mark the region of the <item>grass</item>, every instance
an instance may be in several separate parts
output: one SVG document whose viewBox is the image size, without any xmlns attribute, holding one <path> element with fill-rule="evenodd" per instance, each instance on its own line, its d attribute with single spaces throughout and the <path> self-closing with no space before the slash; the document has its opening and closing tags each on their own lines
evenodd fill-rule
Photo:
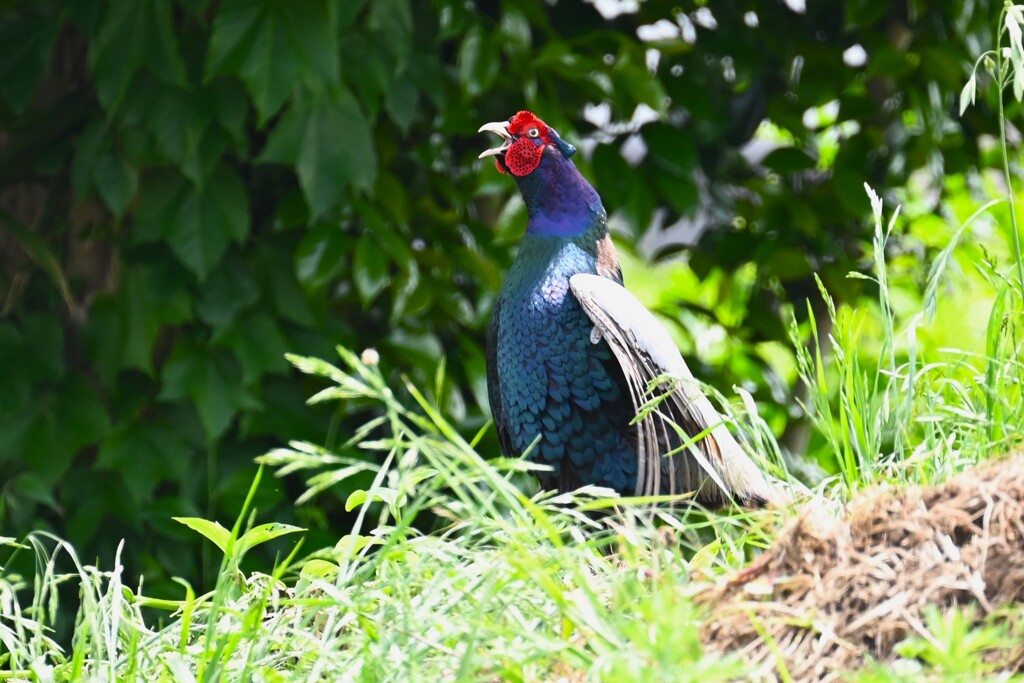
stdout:
<svg viewBox="0 0 1024 683">
<path fill-rule="evenodd" d="M 348 498 L 358 522 L 332 547 L 304 555 L 298 543 L 269 575 L 244 570 L 243 557 L 255 545 L 302 531 L 282 524 L 253 525 L 250 499 L 231 530 L 201 519 L 179 519 L 215 544 L 224 557 L 215 587 L 203 594 L 183 582 L 180 600 L 154 600 L 122 573 L 118 554 L 107 569 L 81 562 L 70 545 L 40 532 L 23 542 L 0 537 L 9 553 L 31 553 L 37 561 L 34 577 L 15 576 L 0 565 L 0 680 L 37 681 L 623 681 L 729 681 L 755 675 L 739 656 L 707 653 L 699 635 L 704 613 L 692 600 L 696 587 L 742 568 L 771 541 L 792 511 L 683 514 L 649 500 L 621 501 L 596 488 L 563 495 L 525 493 L 521 484 L 531 467 L 525 460 L 486 459 L 438 411 L 416 386 L 390 387 L 371 358 L 339 348 L 340 365 L 309 358 L 290 359 L 303 371 L 331 381 L 312 401 L 357 400 L 374 405 L 377 415 L 344 445 L 375 453 L 372 462 L 339 456 L 312 443 L 294 443 L 260 458 L 280 476 L 307 475 L 305 500 L 356 474 L 371 473 L 373 484 Z M 898 224 L 871 189 L 874 225 L 872 274 L 878 301 L 858 308 L 828 304 L 832 332 L 793 328 L 796 365 L 810 389 L 807 409 L 838 473 L 818 486 L 821 496 L 841 503 L 873 483 L 930 484 L 1019 445 L 1024 429 L 1024 365 L 1021 360 L 1022 262 L 1009 161 L 1005 173 L 1009 267 L 986 257 L 956 271 L 975 225 L 999 200 L 984 205 L 962 223 L 932 266 L 914 311 L 897 303 L 899 283 L 892 280 L 887 245 Z M 897 662 L 869 665 L 853 678 L 861 681 L 972 680 L 985 670 L 982 655 L 1024 628 L 1019 609 L 1009 620 L 976 625 L 972 617 L 934 612 L 899 648 Z M 921 341 L 944 338 L 942 302 L 967 280 L 990 290 L 988 324 L 979 342 L 951 348 Z M 744 411 L 736 419 L 764 454 L 779 452 L 769 429 L 758 420 L 753 400 L 744 395 Z M 1002 93 L 1024 63 L 1024 51 L 990 54 L 997 92 Z M 58 603 L 77 592 L 78 614 L 70 647 L 54 641 Z M 808 333 L 818 342 L 809 352 L 800 342 Z M 1005 10 L 1001 27 L 1018 16 Z"/>
<path fill-rule="evenodd" d="M 426 401 L 414 386 L 406 387 L 420 410 L 404 407 L 378 371 L 340 348 L 347 372 L 313 359 L 292 359 L 302 369 L 331 377 L 337 384 L 318 398 L 357 397 L 379 401 L 385 417 L 372 432 L 359 435 L 362 447 L 387 453 L 370 489 L 352 496 L 361 511 L 356 527 L 334 547 L 301 560 L 284 560 L 272 576 L 238 571 L 245 550 L 284 528 L 225 529 L 195 520 L 187 521 L 224 550 L 222 570 L 215 591 L 175 603 L 150 601 L 123 585 L 117 566 L 109 573 L 80 565 L 68 545 L 42 536 L 33 539 L 34 551 L 47 568 L 40 572 L 33 605 L 19 609 L 14 585 L 5 584 L 3 634 L 11 676 L 42 680 L 401 680 L 575 680 L 589 671 L 603 679 L 648 681 L 653 671 L 676 680 L 730 680 L 744 672 L 739 660 L 704 657 L 697 629 L 700 617 L 685 592 L 695 561 L 711 572 L 740 563 L 750 548 L 768 540 L 749 530 L 753 517 L 712 516 L 690 528 L 669 514 L 627 507 L 611 522 L 598 522 L 584 514 L 608 503 L 600 492 L 526 497 L 512 480 L 528 466 L 522 461 L 484 461 Z M 60 582 L 73 581 L 80 586 L 82 606 L 71 655 L 65 657 L 45 632 Z M 265 455 L 266 463 L 298 469 L 336 468 L 336 457 L 306 443 Z M 699 561 L 685 559 L 681 545 L 665 542 L 653 519 L 661 518 L 696 539 L 708 528 L 720 539 L 713 547 L 703 546 Z M 173 610 L 173 618 L 161 629 L 149 629 L 141 615 L 143 606 Z M 70 557 L 79 571 L 63 578 L 50 570 L 62 552 Z M 436 533 L 420 533 L 411 522 L 429 513 L 438 519 Z M 604 543 L 615 542 L 621 561 L 611 562 L 604 553 Z"/>
<path fill-rule="evenodd" d="M 681 515 L 666 508 L 607 498 L 601 490 L 583 490 L 572 495 L 524 494 L 518 483 L 531 466 L 524 460 L 485 460 L 412 384 L 393 390 L 376 366 L 339 347 L 340 365 L 306 357 L 290 359 L 303 371 L 332 381 L 313 401 L 358 400 L 376 404 L 379 414 L 346 444 L 380 453 L 380 466 L 343 458 L 312 444 L 296 443 L 260 458 L 284 476 L 306 472 L 310 496 L 345 477 L 370 469 L 374 483 L 348 500 L 359 516 L 355 527 L 332 548 L 283 559 L 271 575 L 241 570 L 244 554 L 255 545 L 299 530 L 281 525 L 251 525 L 249 501 L 231 530 L 204 520 L 180 520 L 214 542 L 224 555 L 218 581 L 213 591 L 198 596 L 186 585 L 180 601 L 157 601 L 125 583 L 117 557 L 108 571 L 81 563 L 70 546 L 41 533 L 28 539 L 39 566 L 32 581 L 8 575 L 0 577 L 0 679 L 88 681 L 492 681 L 729 681 L 753 675 L 739 657 L 708 655 L 699 639 L 703 613 L 691 600 L 697 584 L 743 567 L 787 518 L 787 511 Z M 824 493 L 839 502 L 873 482 L 921 483 L 939 480 L 1006 447 L 1023 432 L 1020 408 L 1021 369 L 1012 323 L 992 315 L 985 358 L 964 351 L 940 362 L 911 353 L 920 315 L 901 325 L 892 312 L 883 276 L 886 229 L 876 210 L 876 261 L 880 298 L 875 311 L 833 310 L 832 361 L 801 355 L 817 426 L 840 457 L 841 471 Z M 860 680 L 960 680 L 990 647 L 1005 640 L 1005 625 L 965 631 L 964 623 L 935 617 L 927 623 L 932 638 L 911 637 L 901 648 L 902 662 L 867 667 Z M 61 586 L 70 584 L 79 591 L 80 608 L 71 649 L 65 653 L 50 636 Z M 868 365 L 858 352 L 869 321 L 886 331 L 876 365 Z M 1008 275 L 1001 311 L 1023 310 Z M 145 608 L 167 612 L 161 627 L 145 617 Z M 69 560 L 76 570 L 62 575 L 55 568 Z M 424 520 L 433 520 L 431 534 L 417 530 Z"/>
</svg>

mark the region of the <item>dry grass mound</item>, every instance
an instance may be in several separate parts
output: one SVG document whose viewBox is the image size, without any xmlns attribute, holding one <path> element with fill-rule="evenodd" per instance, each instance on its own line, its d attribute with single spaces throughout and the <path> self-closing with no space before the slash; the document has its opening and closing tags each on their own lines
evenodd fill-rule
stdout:
<svg viewBox="0 0 1024 683">
<path fill-rule="evenodd" d="M 865 492 L 850 505 L 845 519 L 838 520 L 809 508 L 783 532 L 772 548 L 728 583 L 705 591 L 699 598 L 713 609 L 703 636 L 709 650 L 741 653 L 750 663 L 762 665 L 768 680 L 779 673 L 781 662 L 789 676 L 798 681 L 840 680 L 843 672 L 858 668 L 869 655 L 882 662 L 893 658 L 893 646 L 914 632 L 926 636 L 922 613 L 926 606 L 953 607 L 977 604 L 979 617 L 1001 606 L 1024 599 L 1024 453 L 1004 461 L 987 463 L 940 486 L 900 490 L 878 489 Z M 1024 644 L 992 655 L 1003 669 L 1024 670 Z"/>
</svg>

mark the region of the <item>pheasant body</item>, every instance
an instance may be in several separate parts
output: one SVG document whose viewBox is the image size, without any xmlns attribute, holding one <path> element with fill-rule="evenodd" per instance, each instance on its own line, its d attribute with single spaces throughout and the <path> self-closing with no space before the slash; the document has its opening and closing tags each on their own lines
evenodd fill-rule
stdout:
<svg viewBox="0 0 1024 683">
<path fill-rule="evenodd" d="M 492 345 L 495 349 L 495 372 L 491 374 L 492 405 L 500 405 L 506 439 L 512 452 L 524 453 L 540 435 L 532 453 L 534 460 L 552 466 L 551 475 L 542 475 L 543 483 L 564 489 L 590 483 L 630 492 L 636 484 L 636 456 L 626 426 L 632 417 L 615 375 L 614 356 L 606 342 L 591 343 L 592 323 L 570 291 L 569 278 L 579 273 L 597 273 L 596 245 L 606 234 L 603 219 L 575 238 L 527 235 L 500 294 L 492 320 Z M 512 378 L 498 383 L 497 377 Z"/>
</svg>

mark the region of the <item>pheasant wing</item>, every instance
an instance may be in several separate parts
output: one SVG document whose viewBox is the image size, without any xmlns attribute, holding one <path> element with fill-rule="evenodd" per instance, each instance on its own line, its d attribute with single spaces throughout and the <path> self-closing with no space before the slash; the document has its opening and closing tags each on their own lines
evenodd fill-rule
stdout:
<svg viewBox="0 0 1024 683">
<path fill-rule="evenodd" d="M 570 289 L 594 325 L 592 340 L 597 344 L 603 339 L 610 347 L 623 372 L 635 413 L 652 398 L 658 397 L 660 402 L 635 424 L 639 475 L 635 495 L 695 492 L 697 500 L 710 505 L 720 505 L 732 500 L 744 504 L 761 505 L 776 498 L 776 492 L 761 471 L 746 454 L 725 426 L 723 419 L 701 390 L 667 331 L 647 309 L 625 288 L 612 280 L 594 274 L 576 274 L 570 280 Z M 652 392 L 647 391 L 652 381 L 666 375 L 672 380 L 657 384 Z"/>
</svg>

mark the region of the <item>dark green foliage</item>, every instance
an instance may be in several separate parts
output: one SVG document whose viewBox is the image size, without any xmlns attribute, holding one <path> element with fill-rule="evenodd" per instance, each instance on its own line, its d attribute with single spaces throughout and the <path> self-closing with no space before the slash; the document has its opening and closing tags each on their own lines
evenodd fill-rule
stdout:
<svg viewBox="0 0 1024 683">
<path fill-rule="evenodd" d="M 803 15 L 774 0 L 711 4 L 717 29 L 694 22 L 704 3 L 644 1 L 637 12 L 606 20 L 591 5 L 573 1 L 481 2 L 393 0 L 63 2 L 14 0 L 0 6 L 0 534 L 17 536 L 30 529 L 53 528 L 89 557 L 109 558 L 119 537 L 129 537 L 129 575 L 142 568 L 150 580 L 199 575 L 194 535 L 169 520 L 172 515 L 232 519 L 253 476 L 253 457 L 290 439 L 342 442 L 356 404 L 333 414 L 301 403 L 316 388 L 288 369 L 284 351 L 330 357 L 333 344 L 380 349 L 384 367 L 431 378 L 439 356 L 448 353 L 453 387 L 442 400 L 467 429 L 484 422 L 483 329 L 523 217 L 498 216 L 514 187 L 474 156 L 490 142 L 474 133 L 479 125 L 529 106 L 574 144 L 595 131 L 581 118 L 585 103 L 609 103 L 613 121 L 627 121 L 641 102 L 662 116 L 636 130 L 649 151 L 634 167 L 618 152 L 631 134 L 606 129 L 591 157 L 579 161 L 609 207 L 640 237 L 657 209 L 709 223 L 690 259 L 700 275 L 758 264 L 749 302 L 727 326 L 745 344 L 786 338 L 782 304 L 812 295 L 814 271 L 842 299 L 858 295 L 843 275 L 858 265 L 869 214 L 861 184 L 893 188 L 917 170 L 950 175 L 975 163 L 975 142 L 994 122 L 972 108 L 963 132 L 954 101 L 970 58 L 989 43 L 993 2 L 845 2 L 811 2 Z M 265 481 L 255 502 L 264 517 L 315 528 L 312 548 L 344 532 L 343 491 L 294 511 L 289 481 Z M 736 354 L 729 366 L 699 373 L 724 387 L 744 380 L 766 404 L 790 402 L 792 387 L 780 386 L 753 352 Z M 824 158 L 805 110 L 838 100 L 837 121 L 854 123 Z M 766 115 L 791 141 L 755 163 L 739 153 Z M 641 44 L 636 29 L 660 20 L 693 28 L 695 44 L 676 38 Z M 842 52 L 859 43 L 869 54 L 865 67 L 845 66 Z M 662 50 L 656 72 L 645 67 L 645 50 Z"/>
</svg>

